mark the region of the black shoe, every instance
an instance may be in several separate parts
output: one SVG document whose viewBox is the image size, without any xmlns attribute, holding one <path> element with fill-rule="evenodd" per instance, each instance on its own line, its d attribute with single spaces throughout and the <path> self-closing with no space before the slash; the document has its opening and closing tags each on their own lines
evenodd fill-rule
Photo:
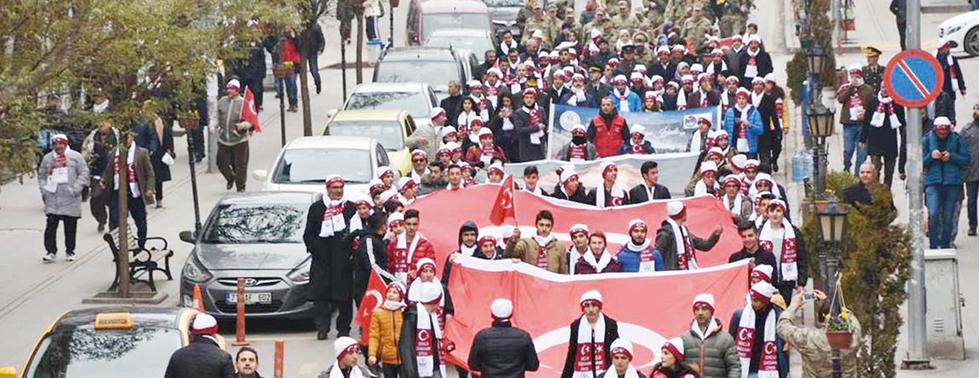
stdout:
<svg viewBox="0 0 979 378">
<path fill-rule="evenodd" d="M 338 332 L 338 337 L 349 337 L 349 331 L 345 332 Z"/>
<path fill-rule="evenodd" d="M 99 223 L 97 228 L 97 232 L 100 234 L 104 233 L 105 229 L 105 224 L 103 223 Z"/>
<path fill-rule="evenodd" d="M 234 181 L 232 180 L 228 180 L 226 183 L 226 190 L 231 190 L 234 186 Z"/>
<path fill-rule="evenodd" d="M 968 236 L 976 236 L 977 234 L 977 233 L 976 229 L 969 229 L 968 232 Z"/>
<path fill-rule="evenodd" d="M 328 339 L 329 331 L 319 331 L 317 334 L 317 340 L 324 340 Z"/>
<path fill-rule="evenodd" d="M 321 92 L 321 85 L 317 83 L 316 86 L 316 94 L 320 94 Z"/>
<path fill-rule="evenodd" d="M 772 168 L 773 172 L 777 172 L 779 171 L 779 167 L 777 163 L 775 162 L 772 163 Z"/>
</svg>

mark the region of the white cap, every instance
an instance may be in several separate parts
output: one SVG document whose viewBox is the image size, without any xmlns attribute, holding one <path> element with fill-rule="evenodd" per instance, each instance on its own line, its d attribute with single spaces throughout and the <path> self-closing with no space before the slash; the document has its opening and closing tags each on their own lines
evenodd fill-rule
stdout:
<svg viewBox="0 0 979 378">
<path fill-rule="evenodd" d="M 677 361 L 681 361 L 685 359 L 685 354 L 684 344 L 682 338 L 678 337 L 675 337 L 668 340 L 662 347 L 669 350 L 674 356 Z"/>
<path fill-rule="evenodd" d="M 699 304 L 703 304 L 708 306 L 713 312 L 715 300 L 713 295 L 709 293 L 702 293 L 695 296 L 692 304 L 695 308 Z"/>
<path fill-rule="evenodd" d="M 637 123 L 633 123 L 630 127 L 630 134 L 633 133 L 639 133 L 644 135 L 645 131 L 645 127 L 642 125 Z"/>
<path fill-rule="evenodd" d="M 442 291 L 440 283 L 434 282 L 423 282 L 420 286 L 420 293 L 419 302 L 426 304 L 433 304 L 438 303 L 442 296 Z"/>
<path fill-rule="evenodd" d="M 718 155 L 722 157 L 723 159 L 724 155 L 724 151 L 720 148 L 715 146 L 715 147 L 710 148 L 708 151 L 707 156 L 714 155 Z M 719 135 L 717 132 L 710 136 L 713 138 L 717 138 Z M 704 163 L 708 162 L 713 163 L 712 161 L 705 161 Z M 715 164 L 715 169 L 716 167 L 716 162 Z"/>
<path fill-rule="evenodd" d="M 604 302 L 601 293 L 597 290 L 591 290 L 582 294 L 580 298 L 579 303 L 584 303 L 588 301 L 596 301 L 600 303 Z"/>
<path fill-rule="evenodd" d="M 542 39 L 544 35 L 542 31 L 538 29 L 539 30 L 534 30 L 531 36 L 531 38 L 533 38 Z"/>
<path fill-rule="evenodd" d="M 226 88 L 228 87 L 239 88 L 239 90 L 241 86 L 239 81 L 236 79 L 230 79 L 226 84 Z"/>
<path fill-rule="evenodd" d="M 761 43 L 761 37 L 756 34 L 752 34 L 752 35 L 748 37 L 748 43 L 755 42 Z"/>
<path fill-rule="evenodd" d="M 212 316 L 208 314 L 204 313 L 200 313 L 196 315 L 192 325 L 192 333 L 195 335 L 212 335 L 217 333 L 218 327 L 216 319 Z"/>
<path fill-rule="evenodd" d="M 736 154 L 731 158 L 731 162 L 733 166 L 739 169 L 744 169 L 745 166 L 748 160 L 746 155 L 742 154 Z"/>
<path fill-rule="evenodd" d="M 392 188 L 383 192 L 379 195 L 379 198 L 382 204 L 385 203 L 395 197 L 398 193 L 397 191 Z M 390 221 L 390 216 L 389 218 L 389 223 Z"/>
<path fill-rule="evenodd" d="M 933 124 L 934 125 L 945 125 L 949 126 L 953 124 L 952 123 L 947 117 L 943 116 L 939 116 L 934 119 Z"/>
<path fill-rule="evenodd" d="M 711 172 L 717 172 L 717 165 L 713 161 L 707 160 L 702 163 L 700 169 L 700 173 Z"/>
<path fill-rule="evenodd" d="M 505 174 L 504 168 L 502 163 L 498 161 L 497 161 L 493 163 L 487 168 L 487 173 L 495 171 L 502 175 Z"/>
<path fill-rule="evenodd" d="M 681 82 L 685 83 L 694 81 L 694 79 L 693 75 L 687 74 L 688 75 L 683 75 L 681 78 Z"/>
<path fill-rule="evenodd" d="M 570 180 L 572 177 L 576 177 L 577 173 L 572 169 L 563 169 L 562 172 L 560 176 L 561 182 L 563 184 Z"/>
<path fill-rule="evenodd" d="M 359 347 L 358 342 L 354 339 L 350 337 L 345 336 L 337 338 L 334 342 L 334 350 L 336 354 L 338 362 L 345 356 L 350 353 L 355 353 Z"/>
<path fill-rule="evenodd" d="M 634 219 L 629 222 L 628 227 L 629 232 L 630 232 L 635 228 L 641 225 L 645 228 L 646 226 L 646 222 L 641 219 Z"/>
<path fill-rule="evenodd" d="M 613 341 L 610 346 L 610 355 L 620 354 L 626 354 L 630 361 L 633 359 L 633 344 L 626 339 L 620 337 Z"/>
<path fill-rule="evenodd" d="M 584 232 L 584 233 L 589 235 L 590 231 L 587 225 L 583 224 L 573 224 L 569 229 L 569 234 L 573 234 L 579 232 Z"/>
<path fill-rule="evenodd" d="M 453 133 L 457 133 L 457 130 L 452 126 L 443 126 L 439 131 L 439 137 L 442 138 L 446 137 L 448 134 Z M 442 148 L 447 146 L 444 143 L 439 149 L 441 150 Z"/>
<path fill-rule="evenodd" d="M 478 137 L 481 138 L 484 136 L 488 135 L 489 136 L 493 136 L 493 132 L 487 127 L 482 127 L 478 132 Z"/>
<path fill-rule="evenodd" d="M 613 80 L 614 83 L 627 83 L 628 81 L 625 75 L 619 74 L 614 77 Z"/>
<path fill-rule="evenodd" d="M 387 221 L 389 225 L 390 225 L 398 221 L 404 221 L 404 215 L 400 212 L 394 212 L 387 217 Z"/>
<path fill-rule="evenodd" d="M 434 260 L 426 257 L 427 258 L 422 258 L 418 260 L 415 267 L 418 271 L 422 270 L 424 266 L 429 265 L 433 268 L 433 271 L 436 267 L 436 264 Z"/>
<path fill-rule="evenodd" d="M 684 211 L 685 206 L 684 206 L 683 202 L 674 200 L 667 203 L 667 214 L 670 216 L 676 216 L 680 214 Z"/>
<path fill-rule="evenodd" d="M 765 281 L 759 281 L 751 286 L 752 296 L 759 296 L 770 299 L 775 292 L 775 288 L 769 283 Z"/>
<path fill-rule="evenodd" d="M 774 270 L 772 266 L 765 264 L 760 264 L 755 266 L 752 270 L 751 274 L 752 278 L 758 273 L 764 275 L 764 280 L 769 282 L 772 280 L 773 270 Z"/>
<path fill-rule="evenodd" d="M 376 172 L 377 178 L 381 178 L 385 175 L 389 173 L 394 174 L 393 169 L 387 166 L 380 166 L 382 167 L 378 167 Z"/>
<path fill-rule="evenodd" d="M 501 298 L 496 298 L 492 303 L 490 308 L 493 318 L 498 319 L 508 319 L 512 316 L 513 312 L 513 305 L 511 301 L 507 299 Z"/>
<path fill-rule="evenodd" d="M 494 67 L 487 70 L 486 74 L 492 74 L 496 76 L 497 78 L 501 78 L 503 75 L 501 70 L 496 67 Z"/>
<path fill-rule="evenodd" d="M 414 181 L 411 177 L 405 176 L 406 177 L 402 177 L 398 180 L 397 185 L 399 192 L 408 188 L 409 185 L 415 185 Z"/>
<path fill-rule="evenodd" d="M 769 82 L 776 82 L 776 77 L 774 73 L 769 73 L 764 76 L 764 79 Z"/>
<path fill-rule="evenodd" d="M 690 69 L 691 71 L 702 72 L 704 71 L 704 68 L 702 64 L 697 63 L 692 65 L 691 65 Z"/>
</svg>

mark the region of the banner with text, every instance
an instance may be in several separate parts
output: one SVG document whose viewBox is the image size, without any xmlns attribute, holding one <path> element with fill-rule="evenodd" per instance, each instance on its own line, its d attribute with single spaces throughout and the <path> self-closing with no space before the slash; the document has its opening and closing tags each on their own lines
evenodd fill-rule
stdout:
<svg viewBox="0 0 979 378">
<path fill-rule="evenodd" d="M 556 160 L 543 160 L 521 163 L 510 163 L 505 166 L 506 173 L 513 175 L 516 182 L 523 186 L 523 170 L 529 166 L 536 166 L 539 172 L 539 186 L 549 193 L 553 192 L 559 180 L 558 168 L 571 164 L 579 175 L 579 179 L 586 188 L 596 188 L 603 182 L 601 168 L 601 164 L 606 161 L 611 161 L 615 163 L 618 169 L 617 182 L 627 190 L 643 182 L 640 169 L 643 163 L 650 161 L 657 161 L 659 175 L 658 184 L 663 185 L 669 188 L 674 197 L 682 197 L 686 186 L 691 178 L 700 153 L 682 152 L 684 153 L 674 153 L 643 155 L 625 155 L 603 158 L 597 160 L 578 163 Z"/>
</svg>

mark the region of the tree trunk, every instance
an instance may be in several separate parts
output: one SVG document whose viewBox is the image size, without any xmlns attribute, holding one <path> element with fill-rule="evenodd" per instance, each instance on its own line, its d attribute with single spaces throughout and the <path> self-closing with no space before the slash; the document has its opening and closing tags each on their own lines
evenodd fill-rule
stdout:
<svg viewBox="0 0 979 378">
<path fill-rule="evenodd" d="M 302 105 L 303 125 L 303 136 L 311 136 L 312 134 L 310 103 L 308 80 L 308 63 L 307 54 L 315 54 L 315 51 L 304 51 L 306 52 L 301 54 L 300 73 L 300 93 Z M 307 33 L 304 33 L 304 38 L 307 37 Z M 307 47 L 303 50 L 309 50 Z"/>
<path fill-rule="evenodd" d="M 357 28 L 356 57 L 356 83 L 360 85 L 363 81 L 363 50 L 364 28 L 363 24 L 364 22 L 364 16 L 362 8 L 356 14 L 358 29 Z"/>
</svg>

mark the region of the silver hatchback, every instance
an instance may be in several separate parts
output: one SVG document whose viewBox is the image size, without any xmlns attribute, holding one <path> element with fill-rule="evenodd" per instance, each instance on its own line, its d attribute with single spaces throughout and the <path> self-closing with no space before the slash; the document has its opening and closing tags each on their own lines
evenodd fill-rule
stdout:
<svg viewBox="0 0 979 378">
<path fill-rule="evenodd" d="M 236 291 L 238 277 L 244 278 L 246 316 L 250 318 L 311 318 L 313 314 L 312 302 L 306 298 L 309 280 L 310 258 L 303 241 L 303 233 L 310 204 L 320 199 L 322 194 L 293 192 L 255 192 L 232 194 L 222 199 L 213 209 L 202 231 L 197 235 L 192 231 L 180 232 L 180 239 L 195 246 L 183 268 L 180 287 L 181 303 L 188 307 L 193 305 L 193 288 L 196 283 L 201 289 L 205 312 L 219 318 L 233 318 L 236 314 L 237 300 Z"/>
</svg>

